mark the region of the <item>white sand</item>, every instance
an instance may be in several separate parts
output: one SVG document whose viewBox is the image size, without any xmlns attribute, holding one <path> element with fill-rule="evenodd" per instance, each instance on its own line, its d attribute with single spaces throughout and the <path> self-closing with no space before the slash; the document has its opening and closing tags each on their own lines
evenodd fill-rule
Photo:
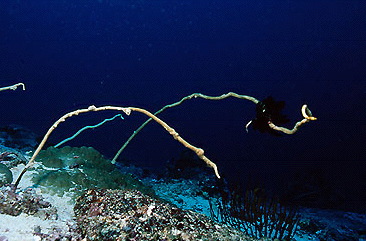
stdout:
<svg viewBox="0 0 366 241">
<path fill-rule="evenodd" d="M 41 237 L 33 235 L 36 227 L 40 228 L 41 233 L 50 233 L 55 228 L 61 229 L 64 234 L 69 230 L 68 224 L 72 224 L 74 215 L 73 210 L 73 203 L 69 193 L 62 197 L 47 195 L 49 194 L 42 194 L 40 188 L 35 188 L 36 193 L 42 195 L 45 201 L 50 202 L 52 206 L 57 208 L 58 220 L 42 220 L 41 218 L 29 215 L 23 213 L 18 216 L 13 216 L 4 214 L 0 214 L 0 240 L 6 240 L 5 237 L 10 241 L 26 241 L 41 240 Z M 32 186 L 33 184 L 31 180 L 33 174 L 32 171 L 28 171 L 23 177 L 18 188 L 23 189 Z M 20 165 L 11 170 L 16 178 L 24 166 L 24 165 Z"/>
</svg>

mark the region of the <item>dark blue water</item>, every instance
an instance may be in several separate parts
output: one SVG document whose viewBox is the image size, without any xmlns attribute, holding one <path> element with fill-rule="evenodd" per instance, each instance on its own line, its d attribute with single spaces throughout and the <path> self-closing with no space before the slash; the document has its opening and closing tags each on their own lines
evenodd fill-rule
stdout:
<svg viewBox="0 0 366 241">
<path fill-rule="evenodd" d="M 199 92 L 210 95 L 218 95 L 231 91 L 256 97 L 261 100 L 271 95 L 277 100 L 286 100 L 285 112 L 291 120 L 290 127 L 301 118 L 300 109 L 305 102 L 319 120 L 309 123 L 293 136 L 276 137 L 251 130 L 245 133 L 244 125 L 255 117 L 255 105 L 248 101 L 229 99 L 216 102 L 196 99 L 161 114 L 161 118 L 167 122 L 191 143 L 204 149 L 208 157 L 217 162 L 221 172 L 235 180 L 243 180 L 249 176 L 255 176 L 263 182 L 282 189 L 299 173 L 309 172 L 309 180 L 320 175 L 319 185 L 330 185 L 332 190 L 344 198 L 343 207 L 359 210 L 366 201 L 366 163 L 366 116 L 365 112 L 366 94 L 366 1 L 245 1 L 161 1 L 91 0 L 87 1 L 1 0 L 0 5 L 0 87 L 22 81 L 26 83 L 27 91 L 1 92 L 0 125 L 14 123 L 23 125 L 42 135 L 58 117 L 69 111 L 91 105 L 110 105 L 143 107 L 153 112 L 194 92 Z M 178 155 L 184 148 L 170 137 L 160 126 L 152 123 L 136 137 L 121 156 L 139 164 L 152 167 L 162 167 L 166 161 Z M 93 146 L 108 157 L 112 157 L 126 139 L 145 118 L 136 112 L 123 121 L 117 120 L 98 129 L 87 132 L 69 144 Z M 55 143 L 71 135 L 84 125 L 94 124 L 116 113 L 109 112 L 75 117 L 62 124 L 49 141 Z M 322 170 L 320 174 L 313 169 Z"/>
</svg>

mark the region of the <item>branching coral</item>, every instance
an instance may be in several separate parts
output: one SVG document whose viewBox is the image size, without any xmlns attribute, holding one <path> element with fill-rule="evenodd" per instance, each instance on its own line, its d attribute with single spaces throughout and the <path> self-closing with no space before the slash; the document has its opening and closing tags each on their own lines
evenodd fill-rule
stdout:
<svg viewBox="0 0 366 241">
<path fill-rule="evenodd" d="M 251 190 L 244 191 L 227 187 L 223 184 L 220 188 L 218 198 L 210 200 L 210 210 L 211 218 L 217 222 L 223 223 L 242 231 L 248 235 L 259 239 L 264 237 L 279 240 L 292 240 L 296 230 L 299 218 L 296 207 L 287 207 L 281 204 L 277 198 L 271 197 L 266 194 L 264 189 L 258 188 Z"/>
<path fill-rule="evenodd" d="M 199 93 L 194 93 L 183 98 L 179 101 L 165 106 L 158 111 L 153 114 L 157 115 L 165 110 L 179 105 L 188 100 L 195 98 L 200 98 L 208 100 L 222 100 L 231 97 L 235 98 L 248 100 L 256 104 L 257 118 L 247 123 L 245 127 L 248 133 L 248 128 L 251 123 L 253 123 L 253 128 L 261 131 L 262 132 L 268 132 L 274 135 L 279 135 L 279 131 L 286 134 L 293 134 L 297 131 L 300 126 L 307 122 L 311 120 L 316 120 L 316 118 L 312 116 L 311 112 L 305 104 L 302 108 L 302 113 L 304 118 L 301 122 L 296 123 L 294 128 L 290 130 L 286 128 L 277 126 L 277 125 L 281 125 L 289 121 L 281 112 L 284 106 L 284 102 L 282 101 L 278 102 L 274 101 L 272 97 L 269 97 L 262 101 L 250 96 L 245 95 L 241 95 L 233 92 L 231 92 L 218 96 L 210 96 Z M 117 159 L 122 152 L 127 146 L 134 137 L 153 119 L 149 117 L 149 119 L 139 126 L 122 146 L 112 160 L 112 163 L 115 163 Z"/>
<path fill-rule="evenodd" d="M 179 141 L 181 144 L 195 152 L 199 158 L 203 160 L 209 167 L 213 168 L 217 177 L 220 178 L 216 164 L 207 158 L 204 154 L 204 150 L 200 148 L 196 147 L 192 145 L 184 139 L 172 128 L 165 122 L 148 111 L 144 109 L 133 107 L 126 107 L 106 106 L 98 107 L 90 106 L 86 109 L 81 109 L 70 112 L 66 114 L 60 118 L 51 126 L 42 140 L 38 147 L 33 154 L 29 162 L 22 171 L 14 184 L 14 188 L 18 188 L 17 187 L 20 181 L 25 172 L 33 165 L 38 154 L 45 144 L 51 133 L 57 128 L 59 124 L 63 122 L 68 118 L 83 113 L 95 111 L 112 110 L 117 111 L 121 111 L 127 115 L 130 115 L 133 111 L 142 113 L 146 115 L 151 118 L 163 127 L 167 132 L 173 136 L 175 140 Z"/>
<path fill-rule="evenodd" d="M 284 127 L 277 126 L 276 124 L 283 124 L 280 120 L 284 120 L 284 118 L 279 111 L 283 108 L 281 102 L 276 102 L 272 99 L 268 98 L 262 102 L 253 97 L 230 92 L 229 93 L 218 96 L 210 96 L 198 93 L 192 94 L 183 98 L 178 102 L 165 106 L 161 109 L 153 114 L 145 109 L 134 107 L 105 106 L 99 107 L 92 105 L 85 109 L 81 109 L 69 112 L 60 118 L 50 127 L 28 163 L 18 177 L 13 187 L 16 188 L 25 172 L 33 165 L 38 154 L 45 144 L 51 133 L 57 128 L 60 123 L 64 122 L 67 118 L 78 115 L 82 113 L 109 110 L 118 111 L 130 116 L 131 112 L 138 112 L 150 117 L 147 121 L 143 123 L 125 143 L 115 157 L 112 162 L 115 162 L 116 159 L 121 152 L 135 135 L 148 123 L 153 120 L 163 127 L 174 139 L 178 141 L 187 148 L 195 152 L 197 156 L 205 162 L 209 167 L 213 168 L 216 176 L 220 178 L 217 165 L 204 155 L 204 150 L 191 144 L 180 136 L 173 128 L 156 115 L 167 109 L 179 105 L 185 101 L 194 98 L 201 98 L 209 100 L 221 100 L 230 97 L 249 100 L 257 105 L 257 118 L 253 120 L 246 125 L 247 129 L 251 122 L 258 130 L 265 130 L 262 128 L 267 128 L 273 131 L 278 131 L 287 134 L 292 134 L 296 132 L 300 126 L 312 120 L 316 120 L 316 118 L 312 116 L 311 112 L 305 104 L 302 108 L 302 112 L 304 119 L 296 123 L 293 129 L 288 129 Z M 18 86 L 22 86 L 25 90 L 25 86 L 22 82 L 11 86 L 0 88 L 0 91 L 10 89 L 15 90 Z"/>
<path fill-rule="evenodd" d="M 13 85 L 5 87 L 0 87 L 0 91 L 9 90 L 15 90 L 20 86 L 22 86 L 22 89 L 25 90 L 25 84 L 23 83 L 18 83 Z"/>
</svg>

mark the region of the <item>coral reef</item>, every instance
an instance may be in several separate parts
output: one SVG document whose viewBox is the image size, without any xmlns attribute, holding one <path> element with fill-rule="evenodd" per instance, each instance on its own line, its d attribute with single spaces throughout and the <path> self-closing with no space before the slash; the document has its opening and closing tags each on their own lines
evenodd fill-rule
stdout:
<svg viewBox="0 0 366 241">
<path fill-rule="evenodd" d="M 42 191 L 61 196 L 68 191 L 72 191 L 80 195 L 82 191 L 88 188 L 109 188 L 113 189 L 130 188 L 137 189 L 147 193 L 153 193 L 153 191 L 149 190 L 144 184 L 136 179 L 131 175 L 122 173 L 112 164 L 107 160 L 97 151 L 91 147 L 69 147 L 67 146 L 59 149 L 52 147 L 40 152 L 37 159 L 38 164 L 34 168 L 35 173 L 33 180 L 35 184 L 41 186 Z"/>
<path fill-rule="evenodd" d="M 46 201 L 44 201 L 42 196 L 36 194 L 33 189 L 30 188 L 19 192 L 15 193 L 10 185 L 5 186 L 0 188 L 0 213 L 15 216 L 21 215 L 19 214 L 24 213 L 31 215 L 43 216 L 44 219 L 57 219 L 56 208 L 52 207 L 50 203 Z"/>
<path fill-rule="evenodd" d="M 89 240 L 176 240 L 256 240 L 248 237 L 239 231 L 227 227 L 214 222 L 205 216 L 191 211 L 184 211 L 176 207 L 145 195 L 138 191 L 132 190 L 101 190 L 91 189 L 78 198 L 75 207 L 76 218 L 83 237 Z"/>
</svg>

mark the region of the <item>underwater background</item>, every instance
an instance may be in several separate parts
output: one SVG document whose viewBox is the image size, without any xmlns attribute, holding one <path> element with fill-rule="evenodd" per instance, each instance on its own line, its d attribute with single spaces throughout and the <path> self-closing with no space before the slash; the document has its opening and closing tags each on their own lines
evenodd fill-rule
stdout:
<svg viewBox="0 0 366 241">
<path fill-rule="evenodd" d="M 220 95 L 230 91 L 255 97 L 262 100 L 269 96 L 287 103 L 284 112 L 291 120 L 285 127 L 291 127 L 302 118 L 299 108 L 306 103 L 319 120 L 305 124 L 296 135 L 276 137 L 250 129 L 246 133 L 245 125 L 255 117 L 255 105 L 247 100 L 229 99 L 217 101 L 194 99 L 158 115 L 191 143 L 204 149 L 207 156 L 217 164 L 221 173 L 232 181 L 246 183 L 250 180 L 276 192 L 282 192 L 295 181 L 329 191 L 331 197 L 337 200 L 332 208 L 362 212 L 366 210 L 366 75 L 366 1 L 347 1 L 334 0 L 314 1 L 205 1 L 121 0 L 57 1 L 41 0 L 19 1 L 1 0 L 0 5 L 0 86 L 6 86 L 20 82 L 26 83 L 26 91 L 3 91 L 0 96 L 0 126 L 15 124 L 23 126 L 42 136 L 58 117 L 67 112 L 92 105 L 110 105 L 143 107 L 152 112 L 195 92 L 211 95 Z M 129 160 L 133 163 L 159 172 L 169 159 L 178 157 L 184 148 L 155 123 L 150 123 L 131 142 L 122 155 L 120 161 Z M 88 130 L 67 145 L 75 146 L 92 146 L 108 158 L 112 157 L 131 134 L 147 117 L 134 113 L 123 120 L 115 120 L 93 130 Z M 116 114 L 112 112 L 79 115 L 61 124 L 51 136 L 49 145 L 55 144 L 87 125 L 95 124 Z"/>
</svg>

